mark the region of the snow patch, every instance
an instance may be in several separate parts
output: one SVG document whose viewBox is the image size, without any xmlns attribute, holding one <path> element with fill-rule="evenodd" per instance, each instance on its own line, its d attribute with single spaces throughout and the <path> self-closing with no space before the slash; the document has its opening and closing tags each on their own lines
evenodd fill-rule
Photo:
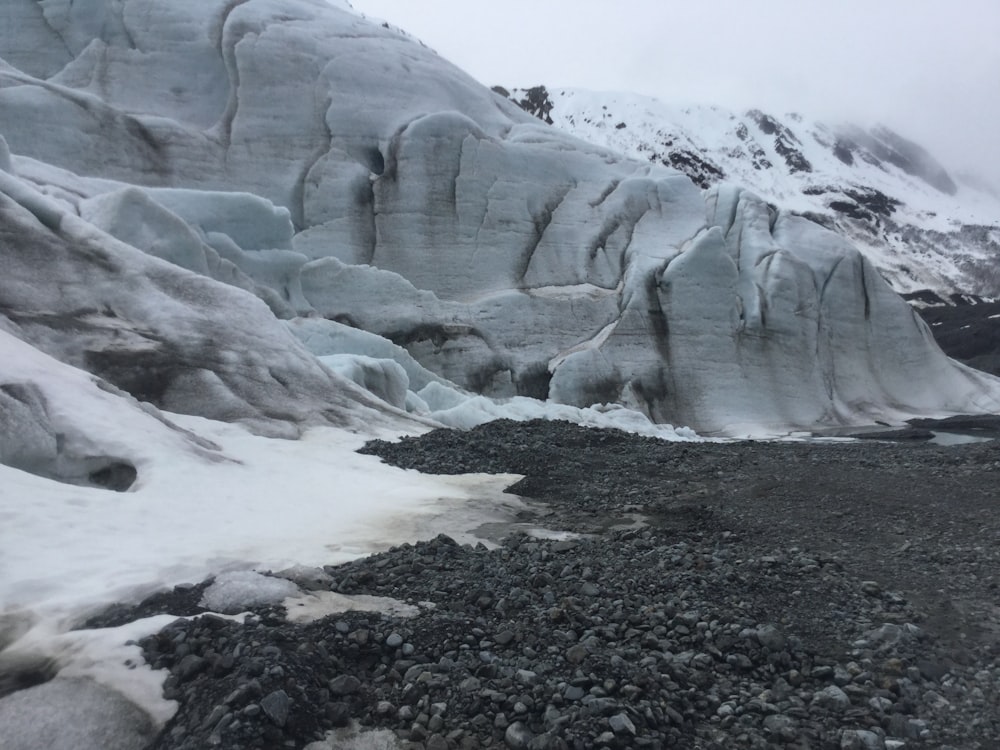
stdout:
<svg viewBox="0 0 1000 750">
<path fill-rule="evenodd" d="M 145 750 L 155 738 L 158 731 L 145 713 L 123 695 L 89 679 L 60 677 L 52 681 L 20 691 L 0 700 L 0 742 L 5 750 L 38 750 L 42 747 L 55 749 L 86 748 L 113 748 L 117 750 Z"/>
<path fill-rule="evenodd" d="M 306 746 L 304 750 L 340 750 L 344 748 L 351 748 L 351 750 L 401 750 L 403 744 L 391 730 L 365 730 L 359 725 L 353 724 L 346 728 L 331 731 L 324 740 L 315 742 Z"/>
<path fill-rule="evenodd" d="M 229 614 L 235 614 L 254 607 L 279 604 L 286 599 L 299 595 L 299 588 L 289 580 L 267 576 L 253 571 L 243 570 L 219 574 L 203 593 L 199 606 L 209 610 Z"/>
<path fill-rule="evenodd" d="M 420 613 L 419 607 L 391 598 L 366 595 L 347 595 L 326 591 L 320 591 L 289 597 L 282 601 L 287 613 L 287 619 L 294 623 L 309 623 L 336 614 L 352 611 L 358 611 L 378 613 L 394 617 L 413 617 Z"/>
</svg>

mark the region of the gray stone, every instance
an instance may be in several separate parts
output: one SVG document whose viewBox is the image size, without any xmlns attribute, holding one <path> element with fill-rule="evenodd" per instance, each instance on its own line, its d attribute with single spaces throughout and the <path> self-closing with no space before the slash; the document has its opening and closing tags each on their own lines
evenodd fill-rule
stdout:
<svg viewBox="0 0 1000 750">
<path fill-rule="evenodd" d="M 200 724 L 200 729 L 207 729 L 217 724 L 222 717 L 229 711 L 225 705 L 217 705 Z M 259 713 L 259 705 L 257 708 Z"/>
<path fill-rule="evenodd" d="M 901 626 L 891 623 L 887 623 L 865 634 L 866 639 L 871 643 L 879 647 L 887 648 L 895 645 L 906 637 L 906 632 Z"/>
<path fill-rule="evenodd" d="M 679 727 L 684 726 L 684 718 L 682 714 L 670 705 L 668 705 L 663 708 L 664 713 L 670 720 L 672 724 Z"/>
<path fill-rule="evenodd" d="M 331 693 L 336 696 L 344 696 L 356 693 L 361 688 L 361 683 L 359 679 L 351 675 L 341 675 L 329 681 L 328 686 Z"/>
<path fill-rule="evenodd" d="M 505 646 L 512 642 L 516 638 L 516 634 L 510 630 L 505 630 L 495 636 L 494 639 L 495 643 L 501 646 Z"/>
<path fill-rule="evenodd" d="M 289 715 L 291 704 L 291 700 L 287 693 L 283 690 L 277 690 L 267 695 L 260 701 L 260 705 L 264 712 L 273 723 L 282 728 L 286 723 Z"/>
<path fill-rule="evenodd" d="M 593 715 L 600 715 L 609 717 L 617 712 L 620 708 L 620 704 L 616 699 L 609 697 L 603 696 L 601 697 L 589 697 L 584 701 L 585 707 L 585 711 Z"/>
<path fill-rule="evenodd" d="M 481 681 L 475 677 L 467 677 L 459 685 L 459 689 L 465 692 L 475 692 L 479 690 L 481 686 Z"/>
<path fill-rule="evenodd" d="M 936 682 L 940 682 L 948 674 L 950 670 L 948 666 L 936 660 L 926 659 L 919 659 L 916 665 L 920 673 L 925 679 Z"/>
<path fill-rule="evenodd" d="M 763 721 L 763 727 L 769 733 L 783 740 L 789 740 L 794 739 L 797 733 L 797 722 L 794 718 L 780 714 L 773 714 L 765 717 Z"/>
<path fill-rule="evenodd" d="M 833 685 L 825 688 L 817 692 L 814 696 L 812 702 L 815 705 L 833 712 L 841 712 L 850 707 L 851 703 L 850 699 L 846 693 L 839 687 Z"/>
<path fill-rule="evenodd" d="M 625 735 L 632 736 L 636 735 L 636 728 L 634 724 L 626 714 L 620 713 L 610 717 L 609 724 L 612 730 L 617 736 L 621 736 Z"/>
<path fill-rule="evenodd" d="M 348 704 L 338 701 L 327 703 L 325 708 L 327 717 L 334 727 L 343 727 L 349 725 L 351 718 L 350 708 Z"/>
<path fill-rule="evenodd" d="M 751 670 L 753 667 L 753 662 L 749 657 L 741 653 L 735 653 L 727 656 L 725 661 L 730 665 L 741 670 Z"/>
<path fill-rule="evenodd" d="M 504 736 L 504 740 L 508 748 L 512 750 L 528 750 L 530 744 L 534 737 L 533 734 L 525 723 L 519 721 L 511 724 L 507 727 Z"/>
<path fill-rule="evenodd" d="M 180 662 L 174 667 L 173 671 L 181 682 L 185 682 L 196 676 L 207 668 L 208 662 L 203 658 L 193 654 L 188 654 L 182 658 Z"/>
<path fill-rule="evenodd" d="M 403 681 L 407 683 L 416 681 L 423 674 L 427 671 L 427 664 L 416 664 L 409 667 L 403 674 Z"/>
<path fill-rule="evenodd" d="M 588 649 L 582 645 L 578 644 L 569 648 L 565 653 L 565 657 L 568 662 L 572 664 L 580 664 L 586 659 L 589 654 Z"/>
<path fill-rule="evenodd" d="M 409 739 L 414 742 L 421 742 L 429 736 L 426 729 L 421 723 L 414 723 L 409 730 Z"/>
<path fill-rule="evenodd" d="M 547 732 L 534 738 L 529 745 L 529 750 L 564 750 L 568 747 L 565 741 L 554 732 Z"/>
<path fill-rule="evenodd" d="M 538 681 L 538 676 L 536 672 L 524 669 L 519 669 L 516 673 L 516 677 L 517 681 L 525 685 L 535 685 Z"/>
<path fill-rule="evenodd" d="M 551 546 L 552 551 L 559 553 L 569 551 L 577 548 L 580 544 L 576 540 L 570 539 L 565 540 L 561 540 L 554 542 Z"/>
<path fill-rule="evenodd" d="M 842 733 L 840 745 L 841 750 L 884 750 L 885 744 L 882 738 L 874 732 L 866 730 L 855 730 L 846 730 Z"/>
<path fill-rule="evenodd" d="M 861 581 L 861 590 L 866 594 L 874 597 L 879 596 L 882 592 L 882 587 L 877 581 Z"/>
<path fill-rule="evenodd" d="M 398 633 L 394 632 L 390 633 L 385 642 L 389 648 L 398 648 L 402 646 L 404 642 L 403 637 Z"/>
<path fill-rule="evenodd" d="M 758 640 L 763 647 L 769 651 L 776 652 L 781 651 L 785 646 L 786 641 L 785 637 L 778 628 L 772 625 L 765 625 L 760 627 L 756 631 L 756 635 Z"/>
</svg>

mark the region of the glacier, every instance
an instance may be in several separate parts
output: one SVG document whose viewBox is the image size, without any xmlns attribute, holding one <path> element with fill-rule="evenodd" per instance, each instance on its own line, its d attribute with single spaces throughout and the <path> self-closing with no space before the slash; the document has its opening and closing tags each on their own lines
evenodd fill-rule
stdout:
<svg viewBox="0 0 1000 750">
<path fill-rule="evenodd" d="M 415 433 L 441 425 L 466 428 L 490 419 L 552 417 L 674 439 L 713 435 L 757 435 L 1000 409 L 1000 381 L 945 358 L 921 321 L 845 238 L 733 184 L 704 189 L 681 172 L 584 142 L 543 124 L 395 28 L 369 21 L 345 4 L 308 0 L 45 0 L 8 0 L 0 10 L 0 675 L 40 662 L 60 674 L 49 687 L 11 701 L 0 678 L 0 714 L 17 714 L 26 747 L 39 744 L 33 715 L 70 716 L 76 687 L 105 707 L 125 694 L 158 729 L 174 710 L 161 697 L 162 676 L 124 666 L 137 650 L 121 644 L 164 626 L 164 617 L 111 631 L 70 630 L 95 606 L 214 574 L 335 563 L 442 530 L 465 541 L 483 520 L 507 521 L 520 502 L 502 491 L 514 477 L 434 477 L 395 469 L 354 451 L 369 437 Z M 116 723 L 62 723 L 59 728 L 72 746 L 104 746 Z M 123 732 L 146 736 L 145 717 L 126 717 Z"/>
<path fill-rule="evenodd" d="M 581 408 L 609 402 L 637 410 L 655 422 L 688 425 L 706 434 L 753 434 L 998 409 L 998 382 L 944 358 L 922 325 L 848 241 L 816 224 L 773 206 L 750 191 L 725 184 L 706 191 L 672 168 L 631 159 L 549 128 L 401 32 L 320 0 L 252 0 L 244 3 L 8 2 L 0 52 L 2 244 L 7 270 L 0 282 L 0 308 L 15 334 L 54 357 L 93 373 L 140 400 L 174 411 L 243 422 L 270 434 L 297 435 L 305 423 L 348 423 L 354 401 L 426 418 L 429 413 L 416 393 L 433 380 L 471 396 L 536 398 Z M 283 323 L 322 319 L 383 339 L 380 357 L 396 365 L 347 360 L 370 352 L 327 348 L 319 361 Z M 418 377 L 411 391 L 396 367 Z"/>
</svg>

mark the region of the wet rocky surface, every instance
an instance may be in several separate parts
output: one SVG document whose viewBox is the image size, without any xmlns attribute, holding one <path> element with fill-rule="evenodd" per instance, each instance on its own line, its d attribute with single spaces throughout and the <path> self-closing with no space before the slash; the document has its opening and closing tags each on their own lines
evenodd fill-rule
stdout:
<svg viewBox="0 0 1000 750">
<path fill-rule="evenodd" d="M 1000 376 L 1000 302 L 972 295 L 954 294 L 945 299 L 927 289 L 902 296 L 916 306 L 915 310 L 928 325 L 937 343 L 946 354 L 970 366 Z"/>
<path fill-rule="evenodd" d="M 170 673 L 164 690 L 181 708 L 160 736 L 156 748 L 361 747 L 328 734 L 342 727 L 385 731 L 386 747 L 444 748 L 993 748 L 1000 745 L 1000 521 L 999 511 L 1000 447 L 995 442 L 946 448 L 912 443 L 673 443 L 556 422 L 514 423 L 501 420 L 466 432 L 444 431 L 364 448 L 395 465 L 436 473 L 501 472 L 525 475 L 511 490 L 528 501 L 519 521 L 571 534 L 553 540 L 513 533 L 495 547 L 460 545 L 442 536 L 326 570 L 325 588 L 341 593 L 385 596 L 420 605 L 420 615 L 403 619 L 375 613 L 347 613 L 304 624 L 288 623 L 281 608 L 260 609 L 243 624 L 210 615 L 177 622 L 142 643 L 149 663 Z M 136 614 L 170 608 L 168 593 Z M 192 588 L 177 591 L 178 604 L 191 608 Z"/>
</svg>

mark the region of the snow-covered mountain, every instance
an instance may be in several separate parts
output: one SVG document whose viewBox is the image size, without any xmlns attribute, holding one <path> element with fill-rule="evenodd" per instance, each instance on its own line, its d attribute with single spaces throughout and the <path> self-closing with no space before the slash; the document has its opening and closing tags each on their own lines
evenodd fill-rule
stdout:
<svg viewBox="0 0 1000 750">
<path fill-rule="evenodd" d="M 756 110 L 740 112 L 716 106 L 676 105 L 635 94 L 539 86 L 527 89 L 495 89 L 535 116 L 579 137 L 638 158 L 678 168 L 704 188 L 725 181 L 747 187 L 767 201 L 803 215 L 848 237 L 871 261 L 899 293 L 928 288 L 943 296 L 956 293 L 1000 297 L 1000 192 L 982 179 L 952 174 L 921 146 L 882 126 L 867 128 L 846 124 L 828 125 L 793 113 L 780 116 Z"/>
</svg>

